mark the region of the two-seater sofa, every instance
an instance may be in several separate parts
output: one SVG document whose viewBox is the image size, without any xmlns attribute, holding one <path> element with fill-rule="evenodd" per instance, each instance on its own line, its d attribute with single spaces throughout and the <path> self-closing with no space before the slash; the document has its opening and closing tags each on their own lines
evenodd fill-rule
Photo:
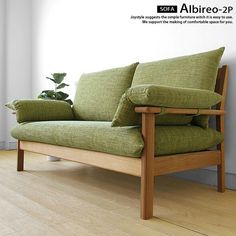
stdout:
<svg viewBox="0 0 236 236">
<path fill-rule="evenodd" d="M 227 65 L 218 70 L 219 63 L 225 48 L 221 48 L 212 51 L 160 61 L 145 63 L 135 63 L 125 67 L 112 69 L 94 73 L 84 74 L 80 78 L 73 106 L 61 101 L 43 100 L 15 100 L 12 105 L 16 111 L 17 120 L 19 124 L 11 132 L 12 136 L 18 140 L 18 157 L 17 170 L 22 172 L 24 160 L 24 150 L 36 152 L 96 166 L 141 177 L 141 219 L 148 219 L 153 216 L 153 198 L 154 176 L 213 165 L 218 165 L 218 188 L 219 192 L 224 192 L 224 150 L 223 143 L 224 121 L 224 110 L 227 76 Z M 217 130 L 208 128 L 208 120 L 210 115 L 217 115 Z M 218 145 L 216 149 L 208 149 Z M 209 109 L 215 105 L 215 109 Z"/>
</svg>

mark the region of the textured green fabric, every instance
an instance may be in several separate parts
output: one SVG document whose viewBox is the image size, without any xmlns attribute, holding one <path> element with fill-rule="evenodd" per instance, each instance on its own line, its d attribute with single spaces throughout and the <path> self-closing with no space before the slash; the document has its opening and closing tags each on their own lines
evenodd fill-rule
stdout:
<svg viewBox="0 0 236 236">
<path fill-rule="evenodd" d="M 136 105 L 145 106 L 173 107 L 180 108 L 208 108 L 216 104 L 222 100 L 222 96 L 212 91 L 199 89 L 185 88 L 174 87 L 153 85 L 148 84 L 144 85 L 138 85 L 130 88 L 122 97 L 112 122 L 112 126 L 124 126 L 129 125 L 140 124 L 141 120 L 141 114 L 136 113 L 134 109 Z M 180 115 L 175 115 L 157 115 L 156 124 L 163 125 L 181 125 L 190 123 L 192 120 L 192 116 Z M 198 123 L 195 124 L 202 126 L 203 120 L 200 118 Z M 204 118 L 208 123 L 208 119 Z"/>
<path fill-rule="evenodd" d="M 134 125 L 141 124 L 141 114 L 134 111 L 135 107 L 135 104 L 130 101 L 129 96 L 129 89 L 122 97 L 120 101 L 119 105 L 112 121 L 112 127 L 125 126 L 130 126 Z M 166 115 L 162 114 L 164 115 L 156 115 L 156 118 L 155 123 L 158 125 L 184 125 L 189 124 L 192 120 L 192 116 L 182 115 L 178 115 L 172 114 Z"/>
<path fill-rule="evenodd" d="M 143 141 L 141 135 L 138 135 L 137 128 L 135 127 L 128 127 L 112 128 L 110 122 L 96 121 L 60 121 L 36 122 L 20 124 L 20 125 L 13 129 L 11 133 L 14 138 L 21 140 L 26 140 L 58 145 L 77 148 L 96 151 L 114 154 L 118 155 L 133 156 L 140 156 L 143 146 Z"/>
<path fill-rule="evenodd" d="M 224 51 L 224 48 L 219 48 L 219 49 L 207 52 L 192 55 L 157 61 L 146 63 L 142 63 L 137 66 L 132 83 L 132 87 L 139 85 L 148 84 L 152 84 L 160 86 L 165 86 L 185 88 L 202 89 L 207 90 L 214 91 L 219 62 Z M 130 125 L 133 123 L 127 122 L 128 118 L 120 118 L 126 116 L 126 113 L 132 113 L 126 109 L 130 105 L 128 101 L 123 98 L 120 102 L 119 106 L 114 117 L 112 125 L 115 126 Z M 194 123 L 203 127 L 207 127 L 208 121 L 208 116 L 201 116 L 196 118 L 192 118 Z M 186 116 L 178 115 L 175 124 L 182 124 L 186 122 Z M 172 122 L 174 117 L 170 118 L 172 121 L 169 122 L 169 115 L 163 117 L 165 118 L 165 122 L 171 124 Z M 134 120 L 132 116 L 129 114 L 131 119 L 129 120 Z M 117 114 L 120 112 L 124 112 L 124 114 Z M 192 119 L 191 119 L 188 117 L 190 123 Z"/>
<path fill-rule="evenodd" d="M 194 116 L 191 122 L 192 125 L 196 125 L 201 127 L 204 128 L 208 128 L 209 124 L 209 116 L 204 115 L 200 115 L 198 116 Z"/>
<path fill-rule="evenodd" d="M 72 120 L 74 119 L 74 115 L 71 106 L 67 103 L 62 101 L 50 100 L 15 100 L 13 103 L 13 107 L 15 108 L 17 121 L 19 123 L 30 121 L 37 121 L 56 120 Z"/>
<path fill-rule="evenodd" d="M 217 144 L 223 141 L 223 135 L 217 131 L 209 128 L 205 129 L 197 126 L 159 126 L 156 130 L 155 153 L 159 155 L 174 154 L 181 153 L 198 151 L 205 150 L 216 145 Z"/>
<path fill-rule="evenodd" d="M 85 74 L 82 75 L 79 81 L 73 107 L 75 115 L 78 120 L 87 120 L 94 121 L 92 120 L 103 121 L 111 121 L 114 115 L 122 95 L 130 86 L 132 82 L 133 75 L 138 63 L 136 63 L 126 67 L 112 69 L 93 73 Z"/>
<path fill-rule="evenodd" d="M 140 85 L 132 87 L 128 91 L 128 96 L 131 102 L 137 105 L 142 105 L 155 106 L 164 107 L 187 108 L 208 108 L 218 103 L 222 100 L 222 96 L 212 91 L 207 90 L 187 88 L 171 87 L 167 86 L 149 85 Z"/>
<path fill-rule="evenodd" d="M 214 91 L 215 87 L 217 73 L 220 60 L 225 48 L 219 48 L 219 49 L 202 53 L 186 56 L 152 62 L 139 64 L 136 69 L 132 83 L 132 86 L 144 84 L 153 84 L 167 86 L 188 88 L 203 89 Z"/>
<path fill-rule="evenodd" d="M 119 127 L 111 127 L 111 122 L 85 121 L 43 121 L 39 122 L 23 123 L 13 129 L 11 133 L 14 138 L 22 140 L 32 141 L 77 148 L 91 150 L 125 156 L 137 157 L 141 156 L 144 145 L 140 129 L 141 128 L 133 126 Z M 204 150 L 217 144 L 223 140 L 223 135 L 212 129 L 205 129 L 195 126 L 160 126 L 156 128 L 156 136 L 155 155 L 162 155 L 197 151 Z"/>
</svg>

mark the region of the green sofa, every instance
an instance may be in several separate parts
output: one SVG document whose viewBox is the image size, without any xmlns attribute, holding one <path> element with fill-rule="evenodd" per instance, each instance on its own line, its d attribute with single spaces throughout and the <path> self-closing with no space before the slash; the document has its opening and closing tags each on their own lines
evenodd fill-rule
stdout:
<svg viewBox="0 0 236 236">
<path fill-rule="evenodd" d="M 225 82 L 227 67 L 217 71 L 224 47 L 213 51 L 148 63 L 135 63 L 126 67 L 116 68 L 94 73 L 84 74 L 80 78 L 73 106 L 61 101 L 43 100 L 15 100 L 11 105 L 16 112 L 16 117 L 19 124 L 11 131 L 12 136 L 18 140 L 18 171 L 23 170 L 24 150 L 28 150 L 97 166 L 134 175 L 141 177 L 141 218 L 148 219 L 152 216 L 153 178 L 157 175 L 216 164 L 222 170 L 223 163 L 222 146 L 224 137 L 222 129 L 224 110 L 225 85 L 216 86 L 217 77 Z M 219 115 L 219 131 L 208 127 L 208 115 Z M 221 170 L 221 177 L 218 176 L 218 182 L 223 192 L 223 179 Z M 218 151 L 208 151 L 208 149 L 218 145 Z M 161 168 L 164 162 L 163 170 L 158 170 L 158 164 Z M 218 109 L 210 110 L 216 104 Z M 171 168 L 172 162 L 175 167 Z"/>
</svg>

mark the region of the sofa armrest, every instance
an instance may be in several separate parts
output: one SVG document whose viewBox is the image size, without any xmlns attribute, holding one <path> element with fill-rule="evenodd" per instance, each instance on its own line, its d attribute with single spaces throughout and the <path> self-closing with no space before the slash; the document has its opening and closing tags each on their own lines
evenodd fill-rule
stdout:
<svg viewBox="0 0 236 236">
<path fill-rule="evenodd" d="M 9 108 L 16 111 L 16 118 L 18 123 L 34 121 L 39 121 L 60 120 L 72 120 L 74 119 L 74 115 L 71 106 L 67 103 L 63 101 L 49 100 L 43 100 L 37 99 L 39 100 L 16 100 L 11 103 L 6 105 Z"/>
<path fill-rule="evenodd" d="M 135 112 L 140 113 L 148 113 L 157 114 L 161 113 L 170 114 L 177 114 L 196 115 L 221 115 L 219 116 L 225 115 L 226 112 L 223 110 L 202 109 L 197 109 L 179 108 L 172 108 L 154 107 L 149 107 L 143 106 L 141 107 L 135 107 Z"/>
<path fill-rule="evenodd" d="M 212 91 L 206 90 L 187 88 L 173 87 L 163 86 L 159 86 L 151 84 L 147 84 L 145 85 L 141 85 L 133 87 L 128 90 L 128 96 L 131 102 L 136 105 L 147 106 L 165 107 L 174 108 L 195 108 L 200 109 L 209 108 L 214 105 L 220 102 L 223 98 L 222 96 Z"/>
</svg>

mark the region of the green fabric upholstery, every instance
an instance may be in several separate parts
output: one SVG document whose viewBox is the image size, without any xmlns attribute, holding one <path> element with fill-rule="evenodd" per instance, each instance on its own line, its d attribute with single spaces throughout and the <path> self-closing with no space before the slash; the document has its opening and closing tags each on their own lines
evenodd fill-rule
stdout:
<svg viewBox="0 0 236 236">
<path fill-rule="evenodd" d="M 141 120 L 141 114 L 135 113 L 134 108 L 139 105 L 142 106 L 174 107 L 177 108 L 208 108 L 216 104 L 222 100 L 222 96 L 212 91 L 206 90 L 187 88 L 172 87 L 164 86 L 160 86 L 147 84 L 145 85 L 140 85 L 132 87 L 125 93 L 122 98 L 119 105 L 112 122 L 112 126 L 122 126 L 129 125 L 140 124 Z M 157 115 L 156 124 L 163 125 L 181 125 L 190 123 L 192 120 L 192 116 L 180 115 Z M 204 122 L 199 119 L 199 126 Z"/>
<path fill-rule="evenodd" d="M 200 115 L 198 116 L 194 116 L 191 122 L 192 126 L 193 125 L 199 126 L 203 128 L 208 128 L 209 126 L 209 116 L 204 115 Z"/>
<path fill-rule="evenodd" d="M 136 105 L 129 99 L 130 92 L 129 94 L 130 88 L 122 97 L 120 101 L 119 105 L 112 121 L 112 127 L 125 126 L 140 125 L 141 123 L 141 114 L 134 111 Z M 156 115 L 156 118 L 155 123 L 158 125 L 183 125 L 190 124 L 192 120 L 192 116 L 182 115 L 168 114 L 170 115 Z"/>
<path fill-rule="evenodd" d="M 160 126 L 156 128 L 155 151 L 155 155 L 162 155 L 182 153 L 198 151 L 205 150 L 216 145 L 224 140 L 223 135 L 219 132 L 215 130 L 210 128 L 204 129 L 200 127 L 196 126 Z"/>
<path fill-rule="evenodd" d="M 40 142 L 45 143 L 64 146 L 90 150 L 125 156 L 137 157 L 141 156 L 144 145 L 140 129 L 140 127 L 133 126 L 119 127 L 111 127 L 111 122 L 87 121 L 43 121 L 37 122 L 23 123 L 14 128 L 11 133 L 14 138 L 21 140 Z M 169 154 L 190 152 L 204 150 L 217 144 L 223 140 L 223 135 L 212 129 L 205 129 L 195 126 L 160 126 L 156 128 L 156 136 L 155 155 L 164 155 Z"/>
<path fill-rule="evenodd" d="M 137 85 L 146 84 L 153 84 L 165 86 L 178 87 L 200 89 L 204 89 L 214 91 L 215 87 L 217 73 L 220 60 L 222 55 L 224 51 L 223 47 L 216 50 L 206 52 L 197 54 L 180 57 L 158 61 L 146 63 L 141 63 L 137 66 L 132 83 L 132 87 Z"/>
<path fill-rule="evenodd" d="M 219 62 L 224 51 L 224 47 L 219 49 L 207 52 L 186 56 L 164 60 L 146 63 L 141 63 L 137 66 L 132 83 L 132 87 L 140 85 L 151 84 L 159 86 L 171 87 L 175 87 L 179 89 L 187 88 L 205 90 L 214 91 Z M 134 119 L 135 114 L 131 115 L 134 109 L 131 104 L 132 100 L 129 95 L 125 95 L 120 101 L 120 103 L 114 117 L 112 124 L 114 126 L 119 126 L 136 124 L 136 122 L 132 123 L 132 121 L 137 121 L 137 117 Z M 183 100 L 185 104 L 183 107 L 187 107 L 187 103 L 190 105 L 187 101 L 186 97 L 178 101 L 173 99 L 175 93 L 179 100 L 181 90 L 175 91 L 171 90 L 172 96 L 167 95 L 165 99 L 162 95 L 162 103 L 167 104 L 172 100 L 172 105 L 182 104 Z M 176 116 L 176 121 L 174 122 L 173 115 L 169 118 L 170 114 L 162 117 L 166 124 L 175 124 L 177 125 L 186 123 L 187 120 L 186 116 L 180 115 Z M 201 117 L 193 118 L 195 124 L 206 128 L 208 123 L 208 116 Z M 135 98 L 135 101 L 139 103 L 141 98 Z M 192 122 L 192 118 L 188 117 L 188 123 Z M 207 95 L 205 95 L 203 99 L 205 104 Z M 200 98 L 193 103 L 196 103 L 200 102 Z M 130 119 L 125 117 L 128 112 Z M 189 94 L 187 95 L 192 97 L 191 101 L 194 101 L 193 97 Z M 149 104 L 141 103 L 145 106 Z M 150 100 L 150 96 L 146 99 Z M 162 123 L 155 122 L 158 124 L 163 124 Z M 153 95 L 152 100 L 155 99 Z M 157 99 L 161 96 L 160 94 Z M 160 88 L 158 90 L 160 93 Z"/>
<path fill-rule="evenodd" d="M 82 75 L 79 81 L 75 97 L 73 109 L 77 120 L 81 120 L 100 121 L 110 121 L 112 120 L 122 95 L 126 90 L 128 88 L 131 86 L 133 75 L 138 64 L 136 63 L 126 67 L 112 69 L 93 73 L 85 74 Z"/>
<path fill-rule="evenodd" d="M 17 100 L 13 101 L 12 106 L 16 111 L 16 118 L 18 123 L 20 123 L 30 121 L 38 121 L 57 120 L 72 120 L 74 119 L 74 115 L 71 106 L 67 103 L 63 101 L 49 100 L 43 100 L 37 99 L 39 100 Z"/>
</svg>

